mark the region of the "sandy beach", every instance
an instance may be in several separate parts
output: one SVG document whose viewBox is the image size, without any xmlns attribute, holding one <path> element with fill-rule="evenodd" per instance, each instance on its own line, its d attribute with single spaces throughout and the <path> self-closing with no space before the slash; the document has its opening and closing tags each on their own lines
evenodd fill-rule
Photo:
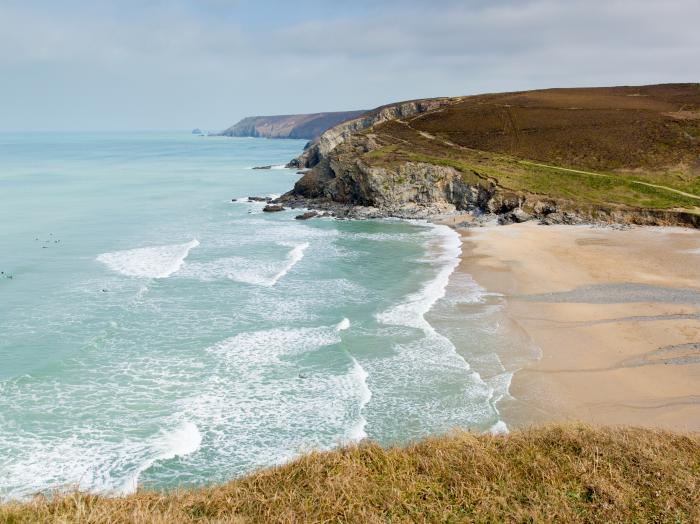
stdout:
<svg viewBox="0 0 700 524">
<path fill-rule="evenodd" d="M 582 420 L 596 424 L 625 424 L 682 430 L 700 430 L 700 231 L 677 228 L 645 228 L 619 229 L 584 226 L 545 226 L 526 224 L 463 229 L 463 255 L 460 270 L 469 274 L 489 292 L 504 294 L 505 316 L 542 351 L 541 359 L 532 361 L 515 374 L 509 391 L 519 401 L 507 405 L 503 414 L 510 426 L 555 420 Z"/>
</svg>

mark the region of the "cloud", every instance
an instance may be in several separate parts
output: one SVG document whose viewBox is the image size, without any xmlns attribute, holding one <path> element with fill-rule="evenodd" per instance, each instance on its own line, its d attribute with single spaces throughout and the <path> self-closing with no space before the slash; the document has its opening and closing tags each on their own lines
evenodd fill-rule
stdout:
<svg viewBox="0 0 700 524">
<path fill-rule="evenodd" d="M 249 113 L 306 111 L 370 107 L 398 99 L 563 85 L 604 85 L 698 80 L 695 64 L 700 63 L 700 33 L 695 26 L 700 14 L 698 0 L 582 0 L 410 1 L 386 0 L 382 2 L 298 0 L 284 2 L 241 0 L 122 0 L 97 0 L 88 4 L 76 1 L 5 1 L 0 8 L 0 99 L 13 101 L 0 114 L 0 126 L 161 128 L 206 125 L 220 128 Z"/>
</svg>

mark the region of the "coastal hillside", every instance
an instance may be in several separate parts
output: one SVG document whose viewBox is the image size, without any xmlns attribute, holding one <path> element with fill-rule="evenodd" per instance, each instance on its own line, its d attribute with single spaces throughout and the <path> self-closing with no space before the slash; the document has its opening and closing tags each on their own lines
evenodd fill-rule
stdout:
<svg viewBox="0 0 700 524">
<path fill-rule="evenodd" d="M 700 225 L 700 84 L 668 84 L 630 87 L 552 89 L 405 102 L 380 108 L 324 132 L 291 166 L 313 168 L 285 198 L 289 203 L 299 199 L 372 207 L 379 215 L 422 216 L 458 209 L 497 213 L 506 221 L 536 218 L 554 223 L 582 220 L 623 221 L 642 223 Z"/>
<path fill-rule="evenodd" d="M 247 117 L 217 135 L 221 136 L 306 139 L 310 140 L 315 139 L 325 131 L 347 120 L 356 118 L 363 114 L 364 110 L 358 111 L 329 112 L 309 114 L 258 116 Z"/>
<path fill-rule="evenodd" d="M 49 499 L 38 497 L 25 504 L 11 503 L 0 507 L 0 522 L 17 523 L 86 523 L 321 522 L 697 522 L 700 518 L 700 437 L 640 429 L 596 429 L 582 425 L 561 425 L 518 431 L 506 436 L 477 435 L 463 432 L 448 437 L 432 438 L 410 446 L 385 449 L 371 442 L 323 453 L 311 453 L 286 465 L 262 471 L 224 485 L 167 494 L 145 491 L 124 498 L 108 498 L 78 493 Z"/>
</svg>

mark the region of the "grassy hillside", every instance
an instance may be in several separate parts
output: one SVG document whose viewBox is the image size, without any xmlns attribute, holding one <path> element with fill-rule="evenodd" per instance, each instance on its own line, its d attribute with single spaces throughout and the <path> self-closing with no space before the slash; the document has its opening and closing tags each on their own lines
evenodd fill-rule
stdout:
<svg viewBox="0 0 700 524">
<path fill-rule="evenodd" d="M 498 437 L 460 433 L 449 437 L 433 438 L 405 448 L 385 449 L 370 443 L 331 452 L 310 454 L 288 465 L 266 470 L 222 486 L 167 494 L 143 492 L 125 498 L 113 499 L 76 494 L 49 500 L 39 498 L 25 505 L 15 504 L 0 506 L 0 522 L 104 523 L 257 522 L 685 522 L 700 522 L 700 437 L 637 429 L 596 429 L 581 425 L 562 425 L 521 431 Z"/>
<path fill-rule="evenodd" d="M 601 88 L 559 89 L 484 95 L 456 98 L 448 106 L 403 120 L 393 120 L 363 131 L 379 145 L 361 156 L 366 164 L 387 167 L 408 161 L 419 161 L 453 166 L 462 172 L 466 180 L 485 185 L 495 184 L 502 189 L 541 195 L 587 205 L 614 204 L 653 209 L 683 209 L 697 212 L 700 208 L 700 84 L 671 84 L 653 86 Z"/>
</svg>

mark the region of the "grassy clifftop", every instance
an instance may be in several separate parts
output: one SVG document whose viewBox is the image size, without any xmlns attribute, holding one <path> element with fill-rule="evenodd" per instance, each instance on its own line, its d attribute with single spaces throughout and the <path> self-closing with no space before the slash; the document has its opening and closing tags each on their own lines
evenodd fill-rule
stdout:
<svg viewBox="0 0 700 524">
<path fill-rule="evenodd" d="M 118 499 L 76 494 L 49 501 L 40 498 L 29 503 L 0 506 L 0 522 L 16 523 L 43 522 L 80 523 L 281 522 L 695 522 L 700 521 L 700 437 L 638 429 L 596 429 L 581 425 L 558 425 L 495 437 L 465 433 L 427 440 L 408 447 L 384 449 L 369 443 L 325 453 L 311 453 L 287 465 L 266 470 L 222 486 L 165 494 L 144 492 Z"/>
<path fill-rule="evenodd" d="M 670 211 L 694 217 L 686 222 L 699 223 L 700 209 L 700 84 L 668 84 L 631 87 L 554 89 L 470 96 L 445 99 L 422 111 L 371 121 L 370 115 L 387 113 L 388 109 L 367 113 L 365 118 L 370 124 L 349 134 L 342 125 L 322 135 L 338 139 L 325 141 L 338 144 L 331 150 L 305 153 L 317 166 L 295 189 L 297 195 L 313 194 L 351 204 L 372 204 L 383 199 L 370 191 L 358 172 L 385 170 L 388 186 L 410 194 L 410 189 L 398 173 L 413 164 L 445 166 L 456 169 L 465 184 L 511 200 L 529 203 L 554 201 L 549 207 L 595 217 L 597 210 L 655 211 L 660 224 Z M 462 208 L 465 204 L 447 190 L 431 196 Z M 425 195 L 429 183 L 418 192 Z"/>
<path fill-rule="evenodd" d="M 404 120 L 394 120 L 365 131 L 376 139 L 380 147 L 364 155 L 363 159 L 370 165 L 385 166 L 408 160 L 453 166 L 477 183 L 493 182 L 504 189 L 566 199 L 583 204 L 617 204 L 645 208 L 700 208 L 700 84 L 675 84 L 656 86 L 547 90 L 474 96 L 455 99 L 449 106 Z"/>
</svg>

